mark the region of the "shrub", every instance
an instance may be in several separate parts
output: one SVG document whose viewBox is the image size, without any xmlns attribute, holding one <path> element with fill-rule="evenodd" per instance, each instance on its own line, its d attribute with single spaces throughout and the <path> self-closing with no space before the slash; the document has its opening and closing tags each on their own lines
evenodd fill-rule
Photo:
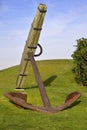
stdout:
<svg viewBox="0 0 87 130">
<path fill-rule="evenodd" d="M 74 61 L 74 65 L 75 65 L 73 69 L 73 71 L 75 74 L 75 78 L 76 82 L 85 85 L 83 86 L 87 86 L 87 39 L 83 38 L 82 38 L 78 40 L 77 41 L 76 49 L 72 55 Z"/>
</svg>

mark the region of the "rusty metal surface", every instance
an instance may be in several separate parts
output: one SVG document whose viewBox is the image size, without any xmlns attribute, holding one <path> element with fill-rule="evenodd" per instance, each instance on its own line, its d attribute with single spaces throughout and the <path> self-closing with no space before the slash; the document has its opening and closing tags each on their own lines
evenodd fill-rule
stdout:
<svg viewBox="0 0 87 130">
<path fill-rule="evenodd" d="M 68 95 L 66 98 L 65 102 L 68 102 L 66 101 L 71 102 L 72 102 L 73 104 L 74 100 L 79 99 L 77 98 L 81 96 L 81 93 L 77 92 L 73 92 L 69 94 Z"/>
<path fill-rule="evenodd" d="M 27 101 L 27 94 L 23 94 L 19 92 L 9 92 L 9 95 L 13 96 L 11 97 L 16 97 L 25 101 L 26 103 Z"/>
<path fill-rule="evenodd" d="M 16 92 L 18 93 L 14 92 L 16 93 L 12 92 L 9 92 L 11 93 L 6 93 L 5 95 L 10 101 L 19 106 L 25 108 L 23 109 L 27 109 L 40 112 L 47 113 L 53 113 L 57 112 L 62 111 L 72 106 L 78 99 L 79 97 L 80 99 L 81 93 L 77 92 L 70 93 L 66 98 L 67 99 L 64 104 L 56 107 L 50 107 L 52 106 L 48 107 L 40 107 L 31 105 L 27 103 L 26 98 L 28 96 L 21 93 Z"/>
<path fill-rule="evenodd" d="M 35 76 L 39 89 L 43 103 L 45 107 L 50 107 L 51 105 L 47 95 L 46 92 L 45 88 L 40 75 L 39 71 L 37 66 L 32 52 L 30 53 L 29 54 L 30 60 L 32 65 Z"/>
</svg>

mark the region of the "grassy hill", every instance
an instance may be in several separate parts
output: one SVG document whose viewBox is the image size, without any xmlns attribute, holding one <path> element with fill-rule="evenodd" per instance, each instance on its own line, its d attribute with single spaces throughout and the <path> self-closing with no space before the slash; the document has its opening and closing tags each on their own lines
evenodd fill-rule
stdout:
<svg viewBox="0 0 87 130">
<path fill-rule="evenodd" d="M 19 66 L 11 67 L 11 68 L 0 71 L 0 130 L 49 130 L 87 130 L 87 88 L 77 84 L 76 83 L 74 79 L 74 75 L 72 72 L 73 65 L 73 61 L 71 60 L 50 60 L 46 61 L 39 61 L 37 62 L 39 70 L 45 86 L 45 88 L 49 97 L 52 106 L 59 106 L 63 103 L 64 103 L 66 96 L 70 93 L 74 91 L 78 91 L 82 93 L 82 95 L 80 99 L 79 100 L 78 104 L 73 107 L 63 111 L 53 114 L 45 114 L 28 110 L 19 109 L 9 102 L 9 101 L 5 96 L 4 98 L 4 93 L 12 91 L 16 91 L 15 88 L 16 80 L 19 68 Z M 32 68 L 30 65 L 29 74 L 27 77 L 24 85 L 23 88 L 25 88 L 24 91 L 28 96 L 28 101 L 26 102 L 33 104 L 33 105 L 42 106 L 42 103 L 37 84 L 36 83 L 33 72 Z"/>
</svg>

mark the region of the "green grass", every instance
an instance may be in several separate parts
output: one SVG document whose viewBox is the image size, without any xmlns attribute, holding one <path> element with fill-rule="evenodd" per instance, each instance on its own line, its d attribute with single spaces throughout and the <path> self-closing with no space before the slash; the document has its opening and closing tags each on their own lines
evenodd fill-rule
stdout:
<svg viewBox="0 0 87 130">
<path fill-rule="evenodd" d="M 15 87 L 19 66 L 17 66 L 4 70 L 0 71 L 0 130 L 87 130 L 87 88 L 77 84 L 76 83 L 74 79 L 74 75 L 72 72 L 73 65 L 73 61 L 71 60 L 51 60 L 47 61 L 41 61 L 37 62 L 41 76 L 45 85 L 45 88 L 49 97 L 50 101 L 53 107 L 54 106 L 61 105 L 65 100 L 66 96 L 70 93 L 74 91 L 78 91 L 82 93 L 82 95 L 79 100 L 78 104 L 66 110 L 52 114 L 44 114 L 39 112 L 35 112 L 30 110 L 23 110 L 16 107 L 12 104 L 9 101 L 4 95 L 4 93 L 12 91 L 15 91 Z M 32 103 L 33 105 L 42 106 L 42 103 L 37 84 L 36 83 L 33 72 L 32 68 L 30 65 L 29 74 L 27 78 L 23 87 L 25 88 L 24 92 L 26 92 L 28 96 L 28 103 Z"/>
</svg>

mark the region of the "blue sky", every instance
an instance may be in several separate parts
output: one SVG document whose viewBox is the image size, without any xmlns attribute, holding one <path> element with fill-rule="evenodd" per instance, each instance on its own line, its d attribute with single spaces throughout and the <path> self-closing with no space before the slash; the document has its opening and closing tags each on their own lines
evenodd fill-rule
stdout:
<svg viewBox="0 0 87 130">
<path fill-rule="evenodd" d="M 39 41 L 39 42 L 43 47 L 43 54 L 35 60 L 52 59 L 70 59 L 72 54 L 75 49 L 74 45 L 76 44 L 76 40 L 83 37 L 87 39 L 87 0 L 0 0 L 0 70 L 6 68 L 16 65 L 20 63 L 21 58 L 25 43 L 26 40 L 34 17 L 37 9 L 37 6 L 41 3 L 43 3 L 47 5 L 47 11 Z"/>
</svg>

